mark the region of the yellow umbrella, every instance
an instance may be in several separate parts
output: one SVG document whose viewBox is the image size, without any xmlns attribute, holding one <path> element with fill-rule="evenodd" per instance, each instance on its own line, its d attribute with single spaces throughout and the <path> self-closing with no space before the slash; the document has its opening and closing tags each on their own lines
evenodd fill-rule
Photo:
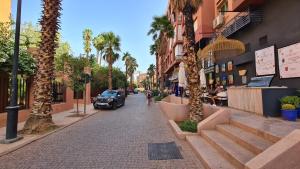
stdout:
<svg viewBox="0 0 300 169">
<path fill-rule="evenodd" d="M 198 52 L 198 57 L 200 54 L 200 58 L 204 59 L 208 57 L 216 55 L 217 53 L 220 54 L 228 52 L 234 53 L 235 55 L 239 55 L 244 53 L 245 51 L 245 46 L 241 41 L 230 39 L 225 38 L 224 36 L 220 35 L 214 42 L 208 45 L 202 50 Z"/>
</svg>

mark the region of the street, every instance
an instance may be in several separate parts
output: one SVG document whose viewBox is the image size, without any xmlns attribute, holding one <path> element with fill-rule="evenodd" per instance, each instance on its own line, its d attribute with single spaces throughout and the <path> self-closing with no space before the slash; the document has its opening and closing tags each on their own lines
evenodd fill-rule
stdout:
<svg viewBox="0 0 300 169">
<path fill-rule="evenodd" d="M 137 95 L 130 95 L 126 100 L 125 106 L 115 110 L 102 110 L 90 117 L 60 131 L 26 146 L 18 150 L 0 158 L 0 168 L 6 169 L 23 168 L 31 168 L 38 169 L 47 168 L 51 169 L 64 168 L 85 168 L 89 169 L 94 168 L 114 168 L 118 169 L 123 168 L 133 169 L 150 168 L 182 169 L 203 168 L 200 162 L 187 143 L 176 138 L 171 129 L 168 125 L 167 120 L 163 113 L 159 109 L 158 104 L 152 103 L 152 106 L 147 106 L 145 97 L 142 93 Z M 175 141 L 181 152 L 183 159 L 179 160 L 162 160 L 158 161 L 152 160 L 148 160 L 148 143 L 162 143 Z"/>
</svg>

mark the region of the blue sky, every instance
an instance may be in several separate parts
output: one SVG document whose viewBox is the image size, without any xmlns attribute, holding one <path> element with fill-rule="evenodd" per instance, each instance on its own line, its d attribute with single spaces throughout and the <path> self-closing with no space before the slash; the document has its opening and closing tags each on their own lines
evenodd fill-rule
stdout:
<svg viewBox="0 0 300 169">
<path fill-rule="evenodd" d="M 102 32 L 112 31 L 121 37 L 121 44 L 122 52 L 130 52 L 138 61 L 140 71 L 145 72 L 148 67 L 151 63 L 155 63 L 155 57 L 149 54 L 149 47 L 152 42 L 150 37 L 146 36 L 154 15 L 164 15 L 167 4 L 167 0 L 63 0 L 63 8 L 61 22 L 61 32 L 64 40 L 69 42 L 75 55 L 78 55 L 83 52 L 82 33 L 85 28 L 89 28 L 93 30 L 94 36 Z M 41 13 L 41 0 L 23 0 L 22 15 L 22 22 L 31 22 L 35 24 L 37 23 Z M 16 0 L 12 0 L 13 11 L 13 16 L 15 16 L 16 6 Z M 114 65 L 123 69 L 123 63 L 119 61 Z"/>
</svg>

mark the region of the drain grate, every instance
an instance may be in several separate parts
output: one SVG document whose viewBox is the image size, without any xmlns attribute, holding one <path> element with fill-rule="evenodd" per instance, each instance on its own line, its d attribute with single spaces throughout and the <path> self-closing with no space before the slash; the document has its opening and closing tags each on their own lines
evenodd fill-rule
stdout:
<svg viewBox="0 0 300 169">
<path fill-rule="evenodd" d="M 148 146 L 148 159 L 151 160 L 162 160 L 179 159 L 183 159 L 183 158 L 175 142 L 170 142 L 166 143 L 149 143 Z"/>
</svg>

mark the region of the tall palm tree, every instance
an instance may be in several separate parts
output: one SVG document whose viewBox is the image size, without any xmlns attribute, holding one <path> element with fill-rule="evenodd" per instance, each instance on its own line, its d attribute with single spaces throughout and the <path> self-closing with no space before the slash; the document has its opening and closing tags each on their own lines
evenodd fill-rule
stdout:
<svg viewBox="0 0 300 169">
<path fill-rule="evenodd" d="M 133 80 L 134 72 L 137 70 L 138 66 L 136 59 L 132 57 L 129 57 L 129 63 L 128 70 L 128 74 L 130 78 L 130 87 L 132 90 L 133 86 Z"/>
<path fill-rule="evenodd" d="M 109 33 L 103 33 L 104 43 L 104 54 L 103 58 L 108 64 L 109 71 L 108 74 L 109 89 L 112 90 L 112 66 L 119 58 L 120 57 L 118 53 L 116 53 L 120 51 L 120 37 L 116 35 L 112 32 L 107 32 Z"/>
<path fill-rule="evenodd" d="M 154 77 L 156 68 L 154 64 L 151 64 L 147 70 L 147 73 L 150 79 L 151 79 L 152 89 L 154 88 L 154 82 L 155 84 L 154 79 Z"/>
<path fill-rule="evenodd" d="M 84 43 L 83 41 L 84 49 L 85 53 L 87 58 L 89 58 L 89 55 L 92 49 L 91 48 L 91 43 L 93 34 L 91 29 L 85 29 L 83 32 L 83 37 Z"/>
<path fill-rule="evenodd" d="M 59 27 L 59 23 L 61 7 L 61 0 L 43 0 L 43 7 L 42 16 L 40 21 L 41 27 L 41 42 L 39 45 L 37 60 L 37 71 L 36 75 L 34 79 L 34 100 L 32 109 L 30 115 L 25 124 L 24 128 L 24 132 L 29 133 L 35 133 L 42 132 L 50 128 L 54 125 L 51 114 L 52 109 L 51 105 L 52 101 L 51 87 L 51 83 L 53 78 L 54 70 L 54 57 L 56 48 L 58 45 L 56 44 L 57 34 Z"/>
<path fill-rule="evenodd" d="M 200 98 L 202 92 L 199 83 L 200 83 L 200 79 L 198 74 L 199 70 L 199 68 L 197 65 L 197 61 L 195 45 L 195 35 L 193 23 L 193 15 L 197 10 L 199 6 L 202 2 L 202 0 L 170 0 L 170 5 L 173 12 L 182 12 L 184 16 L 185 28 L 184 44 L 184 48 L 186 52 L 185 56 L 183 58 L 184 63 L 187 65 L 187 69 L 188 79 L 190 94 L 190 98 L 189 102 L 190 106 L 190 119 L 197 122 L 201 121 L 203 118 L 203 112 L 202 114 L 203 107 Z"/>
<path fill-rule="evenodd" d="M 101 63 L 104 47 L 104 38 L 102 34 L 99 35 L 93 39 L 93 45 L 97 51 L 97 62 L 101 67 Z"/>
<path fill-rule="evenodd" d="M 124 53 L 124 54 L 122 58 L 122 61 L 126 62 L 125 63 L 125 74 L 126 78 L 125 87 L 125 94 L 127 97 L 127 85 L 128 71 L 128 66 L 129 68 L 131 54 L 128 52 Z"/>
<path fill-rule="evenodd" d="M 152 37 L 154 42 L 155 43 L 150 46 L 150 54 L 156 56 L 156 67 L 158 67 L 158 59 L 159 55 L 164 55 L 164 52 L 166 52 L 166 48 L 164 48 L 164 43 L 163 39 L 166 37 L 167 38 L 173 38 L 174 36 L 174 28 L 172 24 L 166 15 L 162 15 L 164 16 L 157 17 L 153 17 L 153 21 L 151 25 L 151 27 L 148 33 L 148 35 L 152 35 Z M 164 75 L 162 71 L 162 69 L 160 69 L 160 73 L 162 76 L 160 79 L 160 83 L 163 84 L 164 78 L 163 80 Z M 162 84 L 160 89 L 163 90 L 163 87 Z M 155 73 L 158 75 L 158 72 Z"/>
</svg>

